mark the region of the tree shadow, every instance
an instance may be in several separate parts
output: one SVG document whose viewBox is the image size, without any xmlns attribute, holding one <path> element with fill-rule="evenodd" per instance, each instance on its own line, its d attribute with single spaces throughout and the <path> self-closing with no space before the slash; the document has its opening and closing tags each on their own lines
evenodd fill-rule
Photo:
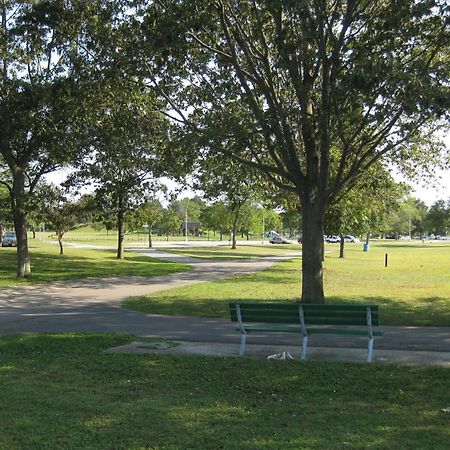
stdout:
<svg viewBox="0 0 450 450">
<path fill-rule="evenodd" d="M 247 359 L 106 354 L 101 351 L 131 337 L 125 336 L 68 334 L 64 335 L 33 335 L 1 339 L 2 361 L 0 367 L 10 367 L 2 376 L 2 383 L 9 388 L 2 394 L 2 444 L 7 448 L 88 448 L 119 449 L 163 448 L 180 449 L 196 448 L 212 449 L 271 449 L 414 448 L 440 450 L 447 449 L 448 415 L 442 412 L 449 387 L 448 370 L 439 368 L 400 367 L 354 364 L 287 361 L 272 362 Z"/>
<path fill-rule="evenodd" d="M 16 280 L 16 252 L 2 253 L 2 263 L 0 267 L 0 281 L 4 286 L 9 283 L 16 284 L 21 282 L 25 284 L 78 279 L 90 277 L 133 276 L 149 277 L 169 274 L 189 270 L 190 266 L 184 264 L 165 261 L 150 257 L 130 253 L 126 255 L 125 260 L 117 260 L 114 251 L 102 250 L 102 256 L 98 257 L 98 251 L 94 251 L 90 256 L 90 250 L 86 250 L 84 255 L 69 252 L 63 255 L 53 254 L 34 250 L 31 255 L 32 265 L 32 280 Z"/>
</svg>

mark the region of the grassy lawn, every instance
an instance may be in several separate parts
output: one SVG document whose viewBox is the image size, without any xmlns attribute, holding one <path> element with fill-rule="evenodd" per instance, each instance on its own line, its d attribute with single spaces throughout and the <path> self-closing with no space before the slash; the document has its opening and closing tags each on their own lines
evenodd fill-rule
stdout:
<svg viewBox="0 0 450 450">
<path fill-rule="evenodd" d="M 59 246 L 43 243 L 37 240 L 29 240 L 32 265 L 32 280 L 16 280 L 16 248 L 0 248 L 0 286 L 8 286 L 24 284 L 57 281 L 90 277 L 105 277 L 130 275 L 148 277 L 168 274 L 188 270 L 189 266 L 182 264 L 161 261 L 144 256 L 131 253 L 125 254 L 125 260 L 121 261 L 116 259 L 114 251 L 87 249 L 79 249 L 67 247 L 64 255 L 59 255 Z"/>
<path fill-rule="evenodd" d="M 297 244 L 293 245 L 274 245 L 270 244 L 260 245 L 240 245 L 238 244 L 237 249 L 232 250 L 229 245 L 225 245 L 216 247 L 206 247 L 170 248 L 164 248 L 164 251 L 180 254 L 191 257 L 205 259 L 249 259 L 265 257 L 279 256 L 288 253 L 298 253 L 300 256 L 301 246 Z"/>
<path fill-rule="evenodd" d="M 338 244 L 330 244 L 324 265 L 325 292 L 329 302 L 355 303 L 375 303 L 381 305 L 382 323 L 386 325 L 427 325 L 450 326 L 450 317 L 448 313 L 450 305 L 450 242 L 430 243 L 419 243 L 379 241 L 372 243 L 369 252 L 362 252 L 362 244 L 348 244 L 345 259 L 338 259 Z M 235 300 L 255 300 L 278 301 L 295 300 L 299 297 L 301 279 L 300 258 L 290 261 L 280 263 L 268 270 L 247 276 L 185 287 L 159 293 L 152 296 L 133 298 L 125 302 L 126 307 L 144 312 L 177 315 L 215 317 L 228 317 L 228 302 Z M 384 266 L 386 252 L 388 256 L 388 267 Z"/>
<path fill-rule="evenodd" d="M 80 334 L 28 335 L 0 338 L 0 387 L 2 394 L 0 413 L 0 448 L 9 450 L 30 449 L 180 449 L 337 449 L 394 449 L 447 450 L 450 438 L 448 393 L 450 389 L 449 369 L 434 367 L 407 367 L 290 361 L 271 361 L 254 359 L 158 356 L 154 355 L 106 354 L 102 350 L 136 338 L 122 335 Z"/>
<path fill-rule="evenodd" d="M 115 246 L 117 242 L 117 235 L 116 231 L 96 230 L 89 226 L 86 226 L 67 232 L 64 237 L 64 241 L 75 243 L 85 243 L 109 246 Z M 125 245 L 139 244 L 145 246 L 148 242 L 148 236 L 146 232 L 131 231 L 125 235 Z M 210 240 L 219 240 L 219 235 L 215 236 L 211 233 L 209 239 L 206 235 L 197 237 L 189 236 L 188 238 L 190 242 L 202 242 Z M 45 240 L 55 239 L 54 233 L 50 231 L 46 231 L 44 232 L 36 232 L 36 237 Z M 153 241 L 167 241 L 167 236 L 159 236 L 154 233 L 152 237 Z M 170 236 L 170 241 L 184 241 L 186 237 L 179 235 L 181 236 Z M 224 235 L 223 240 L 224 244 L 228 243 L 228 237 Z"/>
</svg>

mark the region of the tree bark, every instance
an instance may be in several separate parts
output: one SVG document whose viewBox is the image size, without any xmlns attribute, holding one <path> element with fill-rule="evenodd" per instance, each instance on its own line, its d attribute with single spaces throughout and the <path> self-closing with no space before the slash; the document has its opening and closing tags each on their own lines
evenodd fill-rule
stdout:
<svg viewBox="0 0 450 450">
<path fill-rule="evenodd" d="M 306 303 L 317 303 L 321 304 L 325 303 L 323 284 L 323 267 L 322 260 L 323 238 L 324 225 L 325 205 L 320 202 L 311 203 L 305 201 L 302 205 L 302 212 L 303 216 L 302 229 L 303 242 L 302 247 L 302 289 L 301 302 Z"/>
<path fill-rule="evenodd" d="M 344 235 L 340 235 L 340 247 L 339 258 L 343 258 L 345 257 L 344 246 L 345 242 Z"/>
<path fill-rule="evenodd" d="M 237 229 L 238 221 L 239 217 L 240 207 L 236 207 L 234 211 L 234 215 L 232 227 L 232 245 L 231 249 L 236 249 L 237 247 L 237 242 L 236 238 L 237 234 Z"/>
<path fill-rule="evenodd" d="M 152 248 L 152 227 L 150 223 L 148 225 L 148 243 L 149 243 L 148 247 L 151 248 Z"/>
<path fill-rule="evenodd" d="M 118 242 L 117 255 L 117 259 L 124 260 L 124 239 L 125 235 L 124 224 L 124 218 L 123 199 L 122 194 L 119 195 L 118 204 L 117 224 L 118 234 Z"/>
<path fill-rule="evenodd" d="M 25 172 L 17 167 L 13 172 L 13 189 L 11 203 L 17 241 L 17 278 L 31 278 L 31 263 L 28 246 L 27 235 L 27 222 L 25 184 Z"/>
<path fill-rule="evenodd" d="M 60 255 L 63 255 L 64 253 L 63 243 L 62 240 L 62 236 L 59 236 L 58 234 L 58 241 L 60 249 Z"/>
</svg>

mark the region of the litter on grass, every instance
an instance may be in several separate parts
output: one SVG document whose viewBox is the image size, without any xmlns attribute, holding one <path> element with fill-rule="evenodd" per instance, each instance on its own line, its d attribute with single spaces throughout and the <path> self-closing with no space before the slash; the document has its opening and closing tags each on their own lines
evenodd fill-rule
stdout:
<svg viewBox="0 0 450 450">
<path fill-rule="evenodd" d="M 269 360 L 292 360 L 294 359 L 290 353 L 285 351 L 282 352 L 270 355 L 266 358 Z"/>
</svg>

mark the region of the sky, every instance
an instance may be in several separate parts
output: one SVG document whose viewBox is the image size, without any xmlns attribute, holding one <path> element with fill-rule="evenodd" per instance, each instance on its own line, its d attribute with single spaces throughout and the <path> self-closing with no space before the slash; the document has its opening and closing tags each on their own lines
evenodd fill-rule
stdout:
<svg viewBox="0 0 450 450">
<path fill-rule="evenodd" d="M 434 183 L 423 184 L 419 183 L 409 183 L 413 189 L 411 195 L 421 200 L 429 207 L 438 200 L 450 200 L 450 168 L 444 171 L 436 171 L 436 182 Z M 65 178 L 67 174 L 67 171 L 62 170 L 50 174 L 46 176 L 46 181 L 56 184 L 61 183 Z M 188 189 L 179 195 L 179 198 L 192 197 L 196 194 Z M 446 146 L 450 151 L 450 135 L 448 135 L 445 140 Z M 88 187 L 85 192 L 89 192 Z"/>
<path fill-rule="evenodd" d="M 416 183 L 411 185 L 413 189 L 411 194 L 412 196 L 420 199 L 429 207 L 438 200 L 444 200 L 446 201 L 450 199 L 450 169 L 445 171 L 440 171 L 436 173 L 440 180 L 438 181 L 437 186 L 433 187 L 429 183 L 426 187 Z M 55 184 L 59 184 L 64 180 L 66 172 L 64 171 L 58 171 L 46 176 L 47 181 Z M 179 198 L 192 197 L 195 195 L 193 191 L 187 190 L 179 194 Z M 88 188 L 85 192 L 89 192 Z"/>
<path fill-rule="evenodd" d="M 439 185 L 435 188 L 429 186 L 427 187 L 422 186 L 415 184 L 411 186 L 413 187 L 412 196 L 420 199 L 429 206 L 430 206 L 438 200 L 450 200 L 450 170 L 439 172 L 441 179 Z"/>
</svg>

